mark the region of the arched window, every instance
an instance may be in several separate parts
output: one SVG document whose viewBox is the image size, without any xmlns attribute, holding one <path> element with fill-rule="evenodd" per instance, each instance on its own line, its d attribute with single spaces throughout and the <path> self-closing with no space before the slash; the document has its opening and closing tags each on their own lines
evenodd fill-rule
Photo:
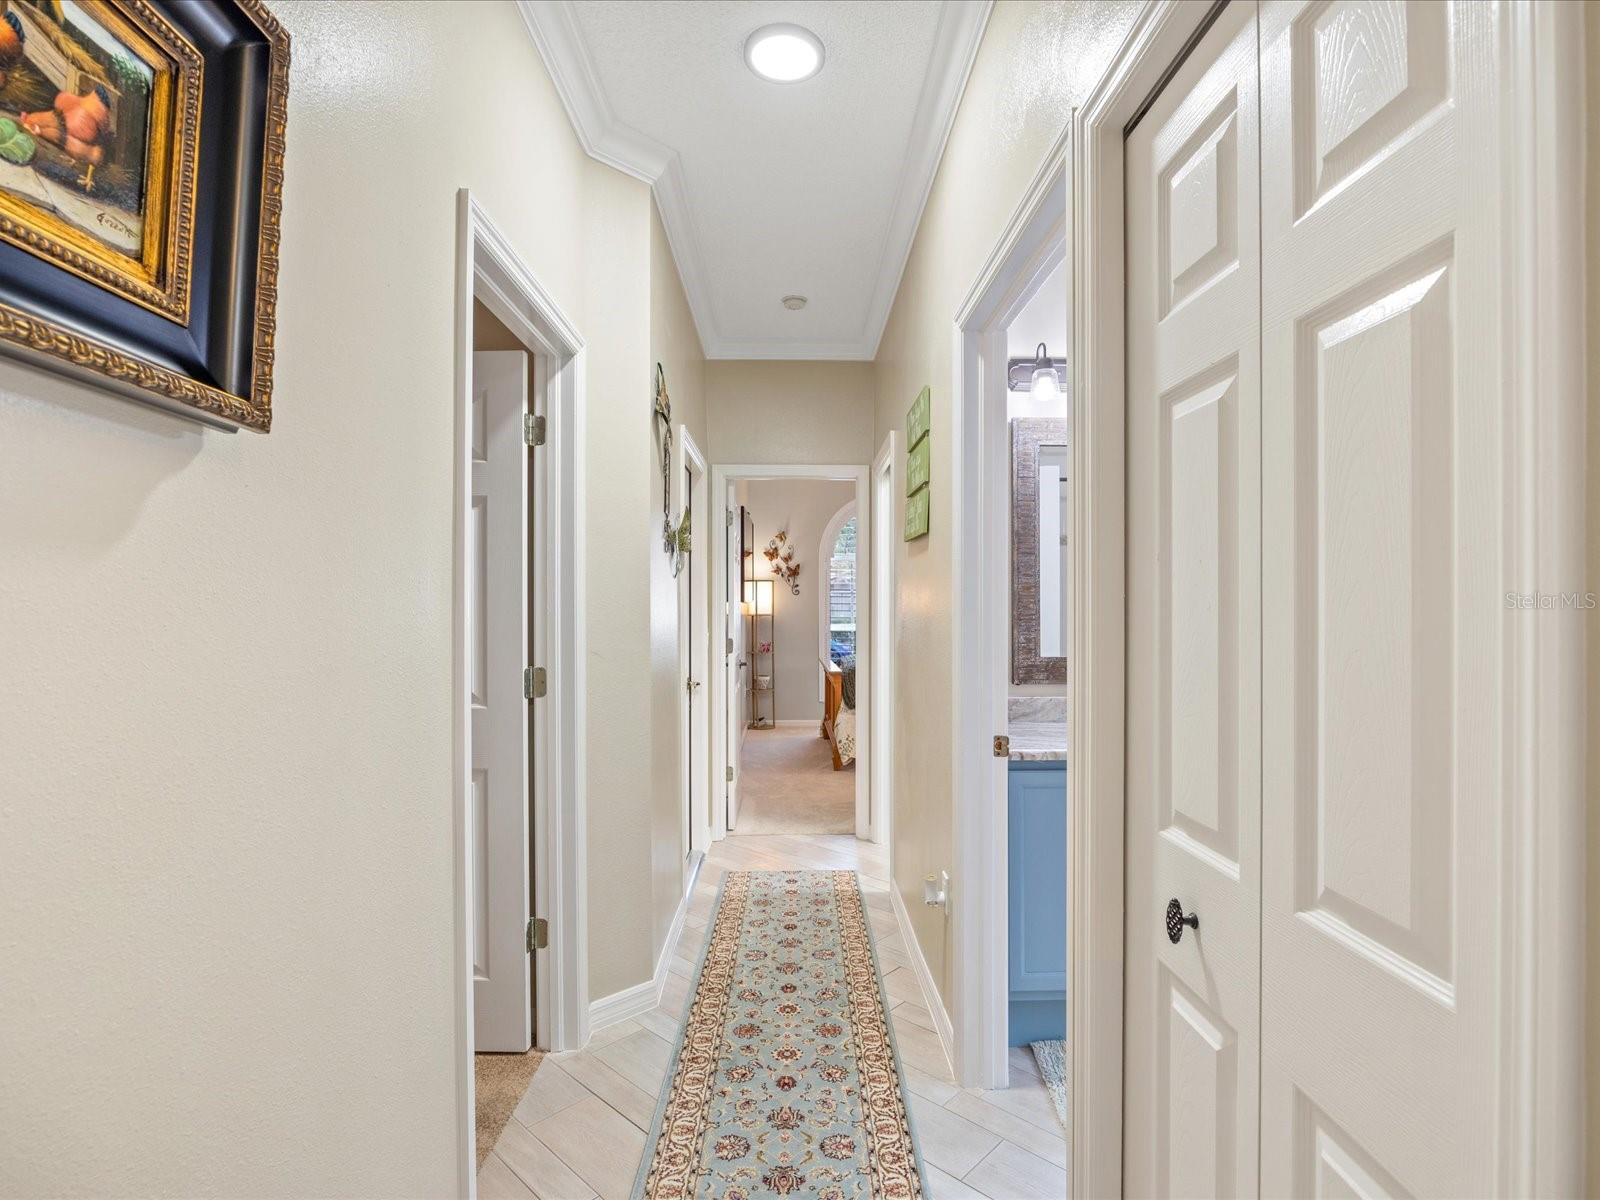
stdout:
<svg viewBox="0 0 1600 1200">
<path fill-rule="evenodd" d="M 825 527 L 819 554 L 826 573 L 826 587 L 819 589 L 820 615 L 820 657 L 841 663 L 855 657 L 857 646 L 857 607 L 856 582 L 857 560 L 857 527 L 855 502 L 851 501 L 842 507 Z"/>
</svg>

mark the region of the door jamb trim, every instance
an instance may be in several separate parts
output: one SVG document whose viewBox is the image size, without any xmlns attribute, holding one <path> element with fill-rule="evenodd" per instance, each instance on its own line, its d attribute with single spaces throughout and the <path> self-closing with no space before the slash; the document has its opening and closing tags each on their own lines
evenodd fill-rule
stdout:
<svg viewBox="0 0 1600 1200">
<path fill-rule="evenodd" d="M 897 532 L 899 528 L 895 465 L 900 439 L 897 430 L 888 431 L 868 471 L 868 493 L 875 500 L 879 476 L 888 475 L 891 500 L 886 513 L 875 508 L 871 514 L 872 541 L 869 556 L 873 604 L 866 617 L 871 626 L 869 648 L 885 668 L 882 677 L 876 677 L 877 661 L 874 666 L 877 705 L 888 718 L 873 729 L 874 744 L 870 749 L 875 775 L 869 782 L 869 835 L 872 841 L 887 846 L 891 881 L 894 877 L 893 826 L 893 801 L 895 789 L 894 728 L 893 714 L 895 666 L 894 649 L 898 643 L 899 621 L 897 598 L 899 573 Z M 886 555 L 888 595 L 879 594 L 876 572 L 879 555 Z M 883 626 L 888 646 L 879 646 L 879 604 L 888 606 Z M 881 780 L 883 786 L 881 796 L 877 785 Z"/>
<path fill-rule="evenodd" d="M 547 667 L 548 693 L 535 709 L 536 739 L 548 751 L 535 757 L 530 799 L 536 857 L 533 863 L 534 915 L 549 921 L 550 947 L 536 952 L 536 1044 L 552 1050 L 579 1049 L 587 1039 L 588 1000 L 586 848 L 586 783 L 585 542 L 586 348 L 580 334 L 468 188 L 457 191 L 454 319 L 452 593 L 452 793 L 457 1172 L 459 1194 L 471 1198 L 476 1192 L 471 877 L 466 548 L 471 507 L 470 416 L 473 301 L 480 297 L 531 350 L 547 355 L 551 370 L 545 389 L 547 432 L 534 573 L 543 584 L 529 602 L 544 606 L 544 620 L 535 620 L 532 652 Z"/>
<path fill-rule="evenodd" d="M 1123 1177 L 1125 817 L 1125 610 L 1124 171 L 1124 132 L 1211 14 L 1211 6 L 1176 0 L 1155 0 L 1144 7 L 1103 76 L 1073 117 L 1071 242 L 1074 397 L 1073 470 L 1074 597 L 1069 772 L 1069 1025 L 1075 1045 L 1071 1061 L 1072 1196 L 1120 1195 Z"/>
<path fill-rule="evenodd" d="M 716 557 L 709 552 L 716 526 L 707 521 L 710 481 L 707 460 L 686 425 L 679 424 L 672 479 L 676 500 L 672 510 L 683 515 L 690 498 L 683 476 L 686 469 L 694 475 L 693 507 L 705 529 L 691 529 L 691 546 L 707 546 L 706 560 Z M 710 597 L 710 574 L 704 565 L 700 569 L 704 603 L 695 609 L 692 580 L 686 589 L 673 580 L 677 597 L 685 590 L 689 592 L 689 611 L 699 613 L 704 627 L 704 651 L 698 664 L 694 662 L 695 654 L 692 638 L 685 638 L 686 624 L 680 611 L 679 624 L 679 681 L 694 677 L 694 667 L 698 665 L 702 679 L 711 674 L 711 662 L 715 660 L 709 617 Z M 699 750 L 702 782 L 706 784 L 708 801 L 712 794 L 711 727 L 714 711 L 709 708 L 711 694 L 708 689 L 704 702 L 703 737 L 695 741 L 689 697 L 686 688 L 678 688 L 680 745 L 690 745 L 690 755 Z M 705 818 L 705 805 L 688 820 L 688 844 L 685 848 L 684 880 L 687 888 L 694 874 L 693 855 L 710 850 L 711 826 Z M 680 811 L 689 812 L 695 800 L 691 795 L 681 795 Z M 693 791 L 686 772 L 680 772 L 681 791 Z"/>
<path fill-rule="evenodd" d="M 855 837 L 866 839 L 869 835 L 866 823 L 871 765 L 871 662 L 871 630 L 866 630 L 867 654 L 861 653 L 861 611 L 871 612 L 871 579 L 863 579 L 863 546 L 871 538 L 873 527 L 870 509 L 870 467 L 866 464 L 712 464 L 712 529 L 726 528 L 728 484 L 744 479 L 812 479 L 854 482 L 858 517 L 857 570 L 858 645 L 857 658 L 857 757 L 855 763 Z M 727 744 L 726 670 L 713 671 L 712 744 L 715 764 L 724 769 L 730 762 L 730 749 Z M 711 646 L 726 646 L 727 632 L 726 614 L 720 602 L 711 603 Z M 727 794 L 725 786 L 713 803 L 713 838 L 727 837 Z M 726 595 L 726 555 L 714 556 L 711 580 L 714 598 Z"/>
</svg>

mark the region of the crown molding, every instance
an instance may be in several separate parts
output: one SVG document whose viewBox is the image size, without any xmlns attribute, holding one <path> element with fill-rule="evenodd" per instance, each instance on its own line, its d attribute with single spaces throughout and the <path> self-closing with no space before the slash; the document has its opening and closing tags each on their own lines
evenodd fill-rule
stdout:
<svg viewBox="0 0 1600 1200">
<path fill-rule="evenodd" d="M 993 5 L 993 0 L 958 0 L 943 7 L 928 70 L 912 124 L 905 164 L 880 257 L 880 267 L 866 323 L 858 338 L 835 342 L 735 341 L 721 335 L 677 151 L 618 121 L 608 102 L 569 0 L 517 0 L 517 5 L 585 152 L 596 160 L 650 184 L 706 358 L 715 359 L 788 360 L 869 360 L 874 359 L 969 75 Z"/>
<path fill-rule="evenodd" d="M 722 339 L 704 344 L 705 358 L 716 360 L 814 361 L 822 360 L 845 361 L 871 361 L 874 356 L 874 344 L 868 340 L 837 341 L 731 340 Z"/>
<path fill-rule="evenodd" d="M 993 6 L 993 0 L 959 0 L 945 5 L 908 143 L 907 160 L 888 229 L 877 284 L 864 335 L 869 350 L 864 357 L 875 359 L 941 160 Z"/>
</svg>

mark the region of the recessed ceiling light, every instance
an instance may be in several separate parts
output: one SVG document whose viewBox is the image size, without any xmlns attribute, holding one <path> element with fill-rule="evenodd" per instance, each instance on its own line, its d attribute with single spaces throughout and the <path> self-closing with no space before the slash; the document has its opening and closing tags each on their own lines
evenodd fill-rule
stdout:
<svg viewBox="0 0 1600 1200">
<path fill-rule="evenodd" d="M 748 65 L 756 74 L 769 81 L 789 83 L 808 79 L 820 70 L 825 57 L 821 41 L 808 30 L 794 24 L 772 24 L 759 29 L 750 35 L 745 44 L 745 57 Z"/>
<path fill-rule="evenodd" d="M 787 295 L 782 298 L 782 303 L 785 308 L 793 311 L 797 311 L 804 308 L 808 302 L 807 297 L 799 295 Z"/>
</svg>

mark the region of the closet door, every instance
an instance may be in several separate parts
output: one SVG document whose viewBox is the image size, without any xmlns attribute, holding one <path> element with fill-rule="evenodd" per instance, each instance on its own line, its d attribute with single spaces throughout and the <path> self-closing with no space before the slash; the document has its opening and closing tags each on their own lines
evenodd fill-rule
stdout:
<svg viewBox="0 0 1600 1200">
<path fill-rule="evenodd" d="M 1508 780 L 1502 749 L 1513 737 L 1504 700 L 1508 402 L 1501 352 L 1497 5 L 1363 0 L 1358 3 L 1268 3 L 1262 10 L 1264 612 L 1262 1193 L 1275 1196 L 1485 1196 L 1495 1193 L 1503 1045 L 1496 1013 L 1502 1002 L 1501 844 Z"/>
<path fill-rule="evenodd" d="M 1254 3 L 1230 4 L 1129 136 L 1126 147 L 1128 394 L 1128 676 L 1125 1189 L 1129 1196 L 1237 1196 L 1257 1193 L 1260 851 L 1260 456 L 1257 35 Z M 1198 929 L 1176 926 L 1181 941 L 1170 941 L 1165 913 L 1171 900 L 1199 918 Z"/>
</svg>

